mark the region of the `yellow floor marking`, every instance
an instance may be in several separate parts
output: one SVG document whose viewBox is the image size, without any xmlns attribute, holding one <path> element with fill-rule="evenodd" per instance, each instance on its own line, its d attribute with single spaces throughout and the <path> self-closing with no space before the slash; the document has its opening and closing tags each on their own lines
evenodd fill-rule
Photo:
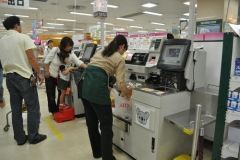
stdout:
<svg viewBox="0 0 240 160">
<path fill-rule="evenodd" d="M 46 121 L 47 124 L 50 128 L 55 134 L 58 138 L 58 139 L 63 140 L 63 137 L 60 133 L 54 126 L 51 122 L 51 118 L 52 120 L 53 116 L 48 116 L 45 121 Z"/>
</svg>

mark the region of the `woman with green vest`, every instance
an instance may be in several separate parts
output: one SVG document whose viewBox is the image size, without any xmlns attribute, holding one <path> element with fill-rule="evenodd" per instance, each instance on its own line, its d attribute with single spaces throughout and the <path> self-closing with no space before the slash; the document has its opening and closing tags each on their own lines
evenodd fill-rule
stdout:
<svg viewBox="0 0 240 160">
<path fill-rule="evenodd" d="M 113 160 L 117 159 L 113 156 L 112 149 L 112 137 L 113 139 L 112 123 L 113 121 L 109 87 L 109 77 L 116 74 L 116 82 L 119 89 L 124 93 L 128 95 L 132 93 L 132 88 L 127 87 L 124 80 L 125 76 L 125 61 L 122 56 L 128 47 L 126 38 L 121 35 L 117 35 L 114 39 L 105 49 L 95 54 L 88 66 L 83 74 L 84 76 L 84 80 L 82 86 L 82 95 L 81 95 L 85 110 L 86 121 L 87 123 L 89 136 L 94 158 L 101 158 L 101 156 L 103 160 Z M 98 129 L 99 121 L 100 125 L 101 135 Z"/>
</svg>

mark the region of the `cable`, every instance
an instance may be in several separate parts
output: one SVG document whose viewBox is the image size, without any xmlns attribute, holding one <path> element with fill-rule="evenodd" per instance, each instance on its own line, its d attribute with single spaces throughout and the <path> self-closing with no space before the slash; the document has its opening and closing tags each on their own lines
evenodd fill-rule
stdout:
<svg viewBox="0 0 240 160">
<path fill-rule="evenodd" d="M 194 77 L 195 73 L 195 65 L 197 61 L 194 59 L 195 53 L 195 51 L 193 51 L 193 84 L 192 89 L 188 89 L 187 87 L 187 91 L 192 92 L 194 91 L 195 87 L 195 75 Z"/>
</svg>

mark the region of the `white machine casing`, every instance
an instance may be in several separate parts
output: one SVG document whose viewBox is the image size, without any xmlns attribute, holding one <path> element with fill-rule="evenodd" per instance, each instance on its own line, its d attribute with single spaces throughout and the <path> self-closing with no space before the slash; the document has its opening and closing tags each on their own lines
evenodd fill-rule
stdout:
<svg viewBox="0 0 240 160">
<path fill-rule="evenodd" d="M 141 53 L 149 53 L 149 54 L 146 65 L 144 66 L 134 65 L 130 64 L 126 64 L 125 67 L 126 72 L 125 75 L 125 82 L 131 81 L 133 80 L 129 80 L 129 78 L 131 74 L 135 74 L 137 78 L 136 82 L 146 83 L 145 82 L 145 80 L 147 80 L 149 76 L 149 73 L 152 72 L 158 73 L 161 71 L 156 67 L 159 57 L 160 57 L 160 53 L 163 43 L 165 39 L 165 37 L 155 37 L 151 38 L 148 49 L 142 50 L 144 49 L 138 50 L 130 50 L 130 52 Z M 161 39 L 161 42 L 158 48 L 156 49 L 154 49 L 154 46 L 156 39 Z M 155 63 L 150 63 L 149 61 L 151 57 L 152 57 L 155 56 L 156 58 Z"/>
</svg>

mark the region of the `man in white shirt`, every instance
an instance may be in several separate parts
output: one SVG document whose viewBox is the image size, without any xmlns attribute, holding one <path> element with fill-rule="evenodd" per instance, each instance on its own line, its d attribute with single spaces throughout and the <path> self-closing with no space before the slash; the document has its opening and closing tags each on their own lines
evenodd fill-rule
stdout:
<svg viewBox="0 0 240 160">
<path fill-rule="evenodd" d="M 35 57 L 32 49 L 36 47 L 30 37 L 26 35 L 21 33 L 20 19 L 16 16 L 12 16 L 7 18 L 2 22 L 7 31 L 8 30 L 6 34 L 0 39 L 0 57 L 3 67 L 3 68 L 6 73 L 6 82 L 8 90 L 10 94 L 10 101 L 12 113 L 12 121 L 14 134 L 14 138 L 17 142 L 18 145 L 22 145 L 29 141 L 29 143 L 34 144 L 38 143 L 46 139 L 46 135 L 38 134 L 40 118 L 40 108 L 37 89 L 35 82 L 31 80 L 33 75 L 32 68 L 37 72 L 38 78 L 41 85 L 44 79 L 44 78 L 40 70 L 36 57 Z M 27 136 L 23 128 L 22 110 L 22 103 L 23 99 L 27 107 L 28 119 L 27 126 L 28 132 Z"/>
</svg>

